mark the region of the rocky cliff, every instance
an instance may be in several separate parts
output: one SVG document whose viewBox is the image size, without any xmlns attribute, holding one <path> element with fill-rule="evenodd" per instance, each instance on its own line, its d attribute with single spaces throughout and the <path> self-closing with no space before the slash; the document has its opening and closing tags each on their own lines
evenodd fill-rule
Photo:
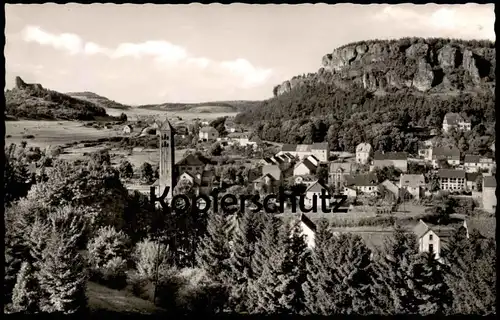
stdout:
<svg viewBox="0 0 500 320">
<path fill-rule="evenodd" d="M 321 67 L 318 72 L 292 78 L 275 87 L 273 93 L 277 96 L 288 92 L 299 86 L 308 85 L 313 85 L 318 82 L 333 84 L 341 89 L 346 89 L 354 85 L 360 85 L 368 91 L 382 93 L 392 92 L 403 89 L 409 89 L 417 92 L 442 93 L 453 91 L 494 90 L 495 82 L 496 53 L 494 43 L 489 41 L 467 41 L 444 39 L 405 38 L 397 40 L 383 41 L 379 40 L 358 42 L 339 47 L 323 57 L 321 61 Z"/>
</svg>

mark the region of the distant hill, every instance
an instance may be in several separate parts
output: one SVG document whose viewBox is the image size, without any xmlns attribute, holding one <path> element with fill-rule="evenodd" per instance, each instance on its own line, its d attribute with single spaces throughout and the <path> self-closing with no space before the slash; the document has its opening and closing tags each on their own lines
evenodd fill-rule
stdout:
<svg viewBox="0 0 500 320">
<path fill-rule="evenodd" d="M 68 95 L 74 98 L 87 101 L 94 103 L 99 106 L 101 106 L 105 108 L 111 108 L 115 109 L 126 110 L 131 108 L 131 106 L 125 105 L 109 99 L 92 92 L 90 92 L 84 91 L 86 92 L 75 92 L 65 93 Z"/>
<path fill-rule="evenodd" d="M 43 88 L 41 84 L 29 84 L 24 82 L 20 77 L 16 77 L 16 87 L 5 92 L 6 106 L 6 115 L 12 117 L 24 119 L 41 120 L 94 120 L 101 118 L 109 117 L 103 107 L 92 102 L 74 98 L 66 94 Z"/>
<path fill-rule="evenodd" d="M 261 104 L 261 101 L 247 101 L 242 100 L 238 101 L 221 101 L 198 103 L 170 103 L 156 104 L 142 105 L 137 107 L 143 109 L 169 111 L 188 111 L 204 113 L 205 112 L 242 112 L 253 108 Z"/>
</svg>

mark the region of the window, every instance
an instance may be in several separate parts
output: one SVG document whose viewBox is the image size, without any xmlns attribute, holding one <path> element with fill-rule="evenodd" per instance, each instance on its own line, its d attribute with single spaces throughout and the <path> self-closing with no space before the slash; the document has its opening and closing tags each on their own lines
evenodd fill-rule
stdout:
<svg viewBox="0 0 500 320">
<path fill-rule="evenodd" d="M 429 252 L 432 253 L 434 252 L 433 245 L 434 244 L 429 244 Z"/>
<path fill-rule="evenodd" d="M 431 233 L 429 236 L 429 240 L 432 241 L 433 240 L 433 236 Z"/>
</svg>

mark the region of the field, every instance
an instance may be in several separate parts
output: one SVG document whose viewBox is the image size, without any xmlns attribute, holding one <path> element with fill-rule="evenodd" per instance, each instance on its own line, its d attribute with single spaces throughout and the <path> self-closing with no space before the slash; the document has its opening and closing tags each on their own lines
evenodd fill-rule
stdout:
<svg viewBox="0 0 500 320">
<path fill-rule="evenodd" d="M 116 135 L 116 131 L 109 129 L 97 129 L 88 127 L 84 127 L 82 122 L 70 121 L 42 121 L 22 120 L 20 121 L 9 121 L 5 122 L 6 126 L 6 136 L 5 141 L 6 145 L 13 143 L 19 143 L 24 140 L 31 146 L 37 146 L 41 148 L 51 145 L 60 145 L 73 142 L 78 142 L 84 140 L 91 140 L 108 137 Z M 36 138 L 32 139 L 24 138 L 25 135 L 32 135 Z"/>
</svg>

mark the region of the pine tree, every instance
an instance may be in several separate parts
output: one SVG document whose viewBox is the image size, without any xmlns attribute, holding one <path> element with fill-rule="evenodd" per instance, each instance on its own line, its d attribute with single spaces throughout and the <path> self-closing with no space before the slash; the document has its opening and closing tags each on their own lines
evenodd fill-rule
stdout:
<svg viewBox="0 0 500 320">
<path fill-rule="evenodd" d="M 84 311 L 87 305 L 86 290 L 86 286 L 87 276 L 85 270 L 83 257 L 78 253 L 77 243 L 82 234 L 82 229 L 83 225 L 82 218 L 78 216 L 68 207 L 51 213 L 49 217 L 51 224 L 51 233 L 47 242 L 47 246 L 43 252 L 43 263 L 40 267 L 38 277 L 41 289 L 47 294 L 48 299 L 41 307 L 42 311 L 49 312 L 76 313 Z"/>
<path fill-rule="evenodd" d="M 260 235 L 259 239 L 256 243 L 255 250 L 252 261 L 252 268 L 254 277 L 250 279 L 249 288 L 249 299 L 251 312 L 256 313 L 260 313 L 271 314 L 279 311 L 279 301 L 280 293 L 277 289 L 279 282 L 278 277 L 280 273 L 283 260 L 283 239 L 279 233 L 281 224 L 281 220 L 270 214 L 264 214 L 263 229 Z"/>
<path fill-rule="evenodd" d="M 396 226 L 392 237 L 387 240 L 384 245 L 384 254 L 379 262 L 378 271 L 381 279 L 385 285 L 384 290 L 389 297 L 390 304 L 381 306 L 384 313 L 393 314 L 415 314 L 419 312 L 419 303 L 416 298 L 414 292 L 408 285 L 414 282 L 410 277 L 410 271 L 418 254 L 416 239 L 414 235 L 406 233 L 401 227 Z"/>
<path fill-rule="evenodd" d="M 35 313 L 39 311 L 38 304 L 38 285 L 37 281 L 35 277 L 34 271 L 29 262 L 23 262 L 20 270 L 17 277 L 17 281 L 13 290 L 12 299 L 12 308 L 14 312 L 31 313 Z"/>
<path fill-rule="evenodd" d="M 298 314 L 303 312 L 305 308 L 305 300 L 302 285 L 307 279 L 306 261 L 309 252 L 303 235 L 301 235 L 301 231 L 299 223 L 294 223 L 291 230 L 285 225 L 286 232 L 284 236 L 285 238 L 283 242 L 284 260 L 282 266 L 281 274 L 279 277 L 280 283 L 278 289 L 282 295 L 279 300 L 281 313 Z"/>
<path fill-rule="evenodd" d="M 415 280 L 414 287 L 419 304 L 419 312 L 421 315 L 436 314 L 443 314 L 452 302 L 451 293 L 445 280 L 445 275 L 443 266 L 435 258 L 434 253 L 427 252 L 419 255 L 414 267 L 412 276 Z"/>
<path fill-rule="evenodd" d="M 206 233 L 199 246 L 196 257 L 198 265 L 201 268 L 205 271 L 211 280 L 220 283 L 225 283 L 229 270 L 228 261 L 230 257 L 230 253 L 227 234 L 226 232 L 227 222 L 223 215 L 217 212 L 209 213 Z"/>
<path fill-rule="evenodd" d="M 333 235 L 330 231 L 328 222 L 325 220 L 320 220 L 317 224 L 315 236 L 315 246 L 310 257 L 306 261 L 307 279 L 302 286 L 304 292 L 304 296 L 306 307 L 305 313 L 310 314 L 332 315 L 335 311 L 335 306 L 332 298 L 334 288 L 333 273 L 332 242 Z"/>
<path fill-rule="evenodd" d="M 254 218 L 255 214 L 251 212 L 244 212 L 238 220 L 238 226 L 234 233 L 232 241 L 232 254 L 230 260 L 231 275 L 229 278 L 229 285 L 231 290 L 229 302 L 232 309 L 237 312 L 247 312 L 248 308 L 248 282 L 253 276 L 251 264 L 252 258 L 254 251 L 254 246 L 257 236 L 253 227 L 255 222 Z"/>
</svg>

